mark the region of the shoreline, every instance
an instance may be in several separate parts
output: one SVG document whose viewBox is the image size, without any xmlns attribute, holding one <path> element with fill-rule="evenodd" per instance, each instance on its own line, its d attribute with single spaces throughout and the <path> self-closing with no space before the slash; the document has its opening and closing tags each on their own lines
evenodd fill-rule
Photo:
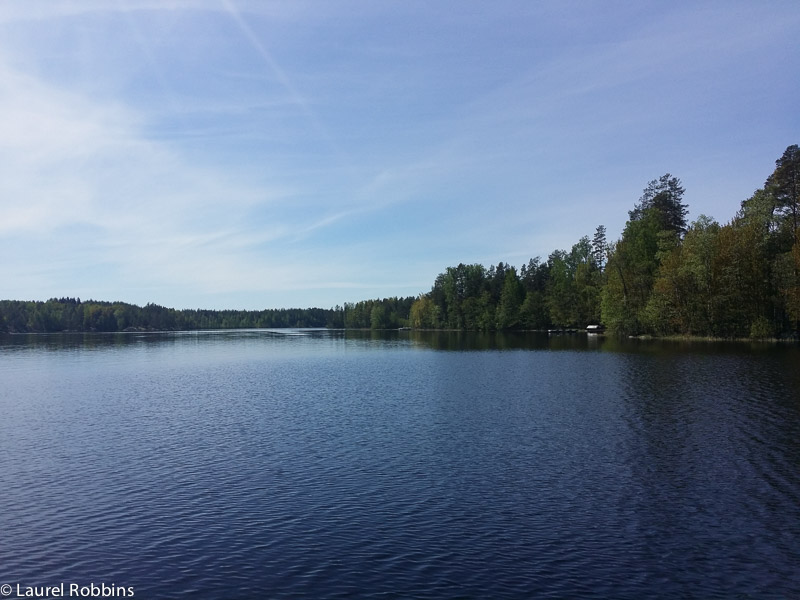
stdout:
<svg viewBox="0 0 800 600">
<path fill-rule="evenodd" d="M 196 329 L 170 329 L 130 328 L 124 330 L 116 331 L 68 330 L 46 332 L 18 332 L 0 331 L 0 336 L 84 334 L 99 334 L 103 335 L 136 333 L 143 334 L 207 332 L 295 329 L 310 329 L 332 331 L 350 331 L 410 332 L 484 334 L 526 334 L 530 333 L 549 334 L 549 330 L 534 329 L 478 331 L 474 330 L 443 328 L 432 328 L 428 329 L 407 327 L 374 329 L 368 328 L 336 328 L 314 327 L 218 328 Z M 659 336 L 650 334 L 634 335 L 617 335 L 605 332 L 600 333 L 578 330 L 558 335 L 590 335 L 594 337 L 602 337 L 643 341 L 692 342 L 718 343 L 722 342 L 778 344 L 800 343 L 800 337 L 770 337 L 762 338 L 685 335 L 675 335 Z"/>
</svg>

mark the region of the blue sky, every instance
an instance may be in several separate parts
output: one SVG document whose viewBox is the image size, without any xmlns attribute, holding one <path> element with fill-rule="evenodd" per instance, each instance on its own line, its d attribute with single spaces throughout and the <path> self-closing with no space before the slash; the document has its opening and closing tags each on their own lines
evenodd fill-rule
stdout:
<svg viewBox="0 0 800 600">
<path fill-rule="evenodd" d="M 800 143 L 800 2 L 423 1 L 68 0 L 4 0 L 0 14 L 0 298 L 33 299 L 67 296 L 191 308 L 331 307 L 349 301 L 427 292 L 439 272 L 460 262 L 517 265 L 571 245 L 603 223 L 615 240 L 647 182 L 667 172 L 683 180 L 691 220 L 704 213 L 724 223 L 767 177 L 787 145 Z"/>
</svg>

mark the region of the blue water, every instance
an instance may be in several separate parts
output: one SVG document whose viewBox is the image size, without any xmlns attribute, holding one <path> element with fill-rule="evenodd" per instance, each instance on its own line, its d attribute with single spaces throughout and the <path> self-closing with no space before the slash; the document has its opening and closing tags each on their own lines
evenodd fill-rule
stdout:
<svg viewBox="0 0 800 600">
<path fill-rule="evenodd" d="M 298 330 L 165 334 L 18 336 L 0 338 L 0 585 L 41 586 L 69 583 L 132 587 L 138 598 L 800 598 L 800 352 L 793 346 L 626 343 L 587 337 L 473 336 L 410 333 L 378 334 Z"/>
</svg>

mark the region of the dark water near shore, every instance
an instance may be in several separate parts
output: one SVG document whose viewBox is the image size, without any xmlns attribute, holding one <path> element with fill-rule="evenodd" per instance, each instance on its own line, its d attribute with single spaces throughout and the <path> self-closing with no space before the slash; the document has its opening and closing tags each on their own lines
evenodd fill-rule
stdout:
<svg viewBox="0 0 800 600">
<path fill-rule="evenodd" d="M 800 598 L 800 353 L 795 346 L 625 342 L 586 336 L 480 336 L 451 333 L 286 331 L 276 330 L 202 333 L 26 336 L 0 337 L 0 585 L 41 586 L 73 583 L 133 587 L 137 598 Z"/>
</svg>

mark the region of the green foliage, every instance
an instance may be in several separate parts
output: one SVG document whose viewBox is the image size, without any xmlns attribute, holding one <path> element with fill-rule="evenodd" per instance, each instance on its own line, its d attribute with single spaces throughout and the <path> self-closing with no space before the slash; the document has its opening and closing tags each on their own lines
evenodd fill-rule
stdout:
<svg viewBox="0 0 800 600">
<path fill-rule="evenodd" d="M 797 227 L 800 180 L 800 153 L 797 146 L 790 146 L 776 164 L 775 172 L 767 179 L 765 186 L 743 202 L 735 218 L 724 227 L 702 214 L 687 231 L 680 226 L 682 187 L 664 178 L 652 183 L 634 210 L 621 239 L 609 252 L 602 306 L 603 320 L 611 329 L 621 333 L 683 334 L 762 338 L 777 335 L 797 335 L 800 318 L 800 244 Z"/>
<path fill-rule="evenodd" d="M 356 303 L 345 303 L 344 308 L 343 324 L 347 328 L 360 329 L 395 329 L 408 326 L 411 308 L 415 300 L 413 297 L 401 298 L 394 297 L 390 298 L 361 301 Z"/>
<path fill-rule="evenodd" d="M 420 295 L 413 303 L 410 310 L 410 326 L 416 329 L 434 329 L 440 326 L 439 310 L 432 300 L 429 295 Z"/>
<path fill-rule="evenodd" d="M 551 323 L 559 327 L 568 327 L 572 325 L 574 308 L 576 303 L 575 290 L 573 275 L 570 271 L 567 254 L 562 250 L 555 250 L 548 259 L 549 271 L 549 279 L 547 289 L 547 297 Z"/>
<path fill-rule="evenodd" d="M 322 327 L 344 322 L 344 311 L 340 306 L 335 309 L 275 309 L 260 311 L 237 311 L 177 310 L 153 304 L 142 307 L 120 302 L 83 301 L 71 298 L 52 299 L 45 302 L 32 302 L 5 300 L 0 301 L 0 332 L 21 333 L 29 332 L 42 333 L 69 331 L 94 331 L 99 332 L 214 329 L 236 328 L 311 327 Z M 402 312 L 403 307 L 398 305 L 394 309 Z M 397 322 L 404 320 L 395 314 Z"/>
<path fill-rule="evenodd" d="M 520 279 L 525 291 L 525 297 L 520 310 L 520 324 L 523 329 L 546 329 L 551 325 L 549 308 L 547 296 L 547 289 L 550 276 L 550 271 L 548 263 L 542 263 L 537 259 L 530 259 L 527 265 L 523 265 L 520 270 Z"/>
<path fill-rule="evenodd" d="M 623 334 L 636 334 L 644 331 L 647 315 L 643 314 L 653 288 L 653 283 L 658 266 L 659 240 L 663 250 L 664 236 L 660 236 L 661 218 L 658 209 L 650 207 L 644 210 L 637 219 L 628 221 L 622 235 L 622 239 L 610 248 L 606 272 L 607 283 L 602 295 L 602 319 L 611 330 Z"/>
<path fill-rule="evenodd" d="M 501 262 L 487 270 L 483 266 L 459 264 L 438 275 L 430 292 L 418 298 L 411 309 L 411 326 L 424 328 L 437 327 L 472 330 L 547 329 L 553 325 L 566 326 L 583 326 L 600 321 L 600 296 L 603 280 L 602 270 L 596 258 L 595 247 L 585 235 L 568 253 L 560 250 L 553 253 L 545 264 L 539 258 L 531 259 L 517 271 L 515 267 Z"/>
<path fill-rule="evenodd" d="M 688 213 L 687 205 L 681 203 L 685 191 L 681 184 L 680 180 L 667 173 L 657 180 L 650 181 L 645 189 L 634 209 L 629 212 L 630 220 L 635 221 L 645 218 L 647 213 L 655 214 L 658 221 L 658 229 L 672 231 L 682 235 L 686 230 L 686 217 Z"/>
<path fill-rule="evenodd" d="M 621 335 L 627 335 L 637 332 L 638 322 L 634 313 L 629 307 L 629 297 L 628 286 L 626 282 L 626 271 L 623 252 L 617 251 L 623 242 L 619 242 L 609 245 L 609 259 L 606 268 L 606 282 L 601 293 L 601 320 L 611 331 Z"/>
<path fill-rule="evenodd" d="M 702 214 L 690 227 L 681 244 L 672 231 L 659 232 L 659 250 L 657 254 L 659 266 L 652 293 L 643 312 L 643 324 L 647 330 L 659 334 L 686 333 L 692 335 L 711 335 L 714 316 L 712 266 L 715 250 L 715 242 L 720 230 L 719 224 Z"/>
<path fill-rule="evenodd" d="M 520 324 L 520 308 L 523 302 L 525 294 L 524 289 L 520 281 L 514 268 L 510 267 L 505 271 L 504 280 L 500 301 L 495 316 L 497 329 L 512 329 L 519 328 Z"/>
<path fill-rule="evenodd" d="M 388 328 L 390 323 L 386 308 L 382 303 L 377 302 L 373 304 L 370 314 L 370 325 L 371 329 L 384 329 Z"/>
<path fill-rule="evenodd" d="M 766 181 L 765 187 L 774 198 L 774 204 L 778 211 L 784 218 L 786 228 L 790 230 L 795 242 L 797 241 L 797 233 L 800 222 L 798 215 L 800 202 L 800 149 L 796 144 L 787 148 L 783 154 L 776 162 L 775 170 Z"/>
<path fill-rule="evenodd" d="M 749 337 L 753 339 L 763 339 L 771 337 L 774 333 L 767 317 L 759 316 L 753 322 L 750 329 Z"/>
<path fill-rule="evenodd" d="M 747 337 L 752 321 L 766 315 L 769 309 L 771 292 L 769 281 L 770 262 L 767 249 L 768 243 L 764 230 L 760 224 L 735 219 L 731 223 L 721 228 L 715 241 L 712 262 L 712 279 L 713 311 L 712 333 L 719 336 L 730 337 Z"/>
</svg>

